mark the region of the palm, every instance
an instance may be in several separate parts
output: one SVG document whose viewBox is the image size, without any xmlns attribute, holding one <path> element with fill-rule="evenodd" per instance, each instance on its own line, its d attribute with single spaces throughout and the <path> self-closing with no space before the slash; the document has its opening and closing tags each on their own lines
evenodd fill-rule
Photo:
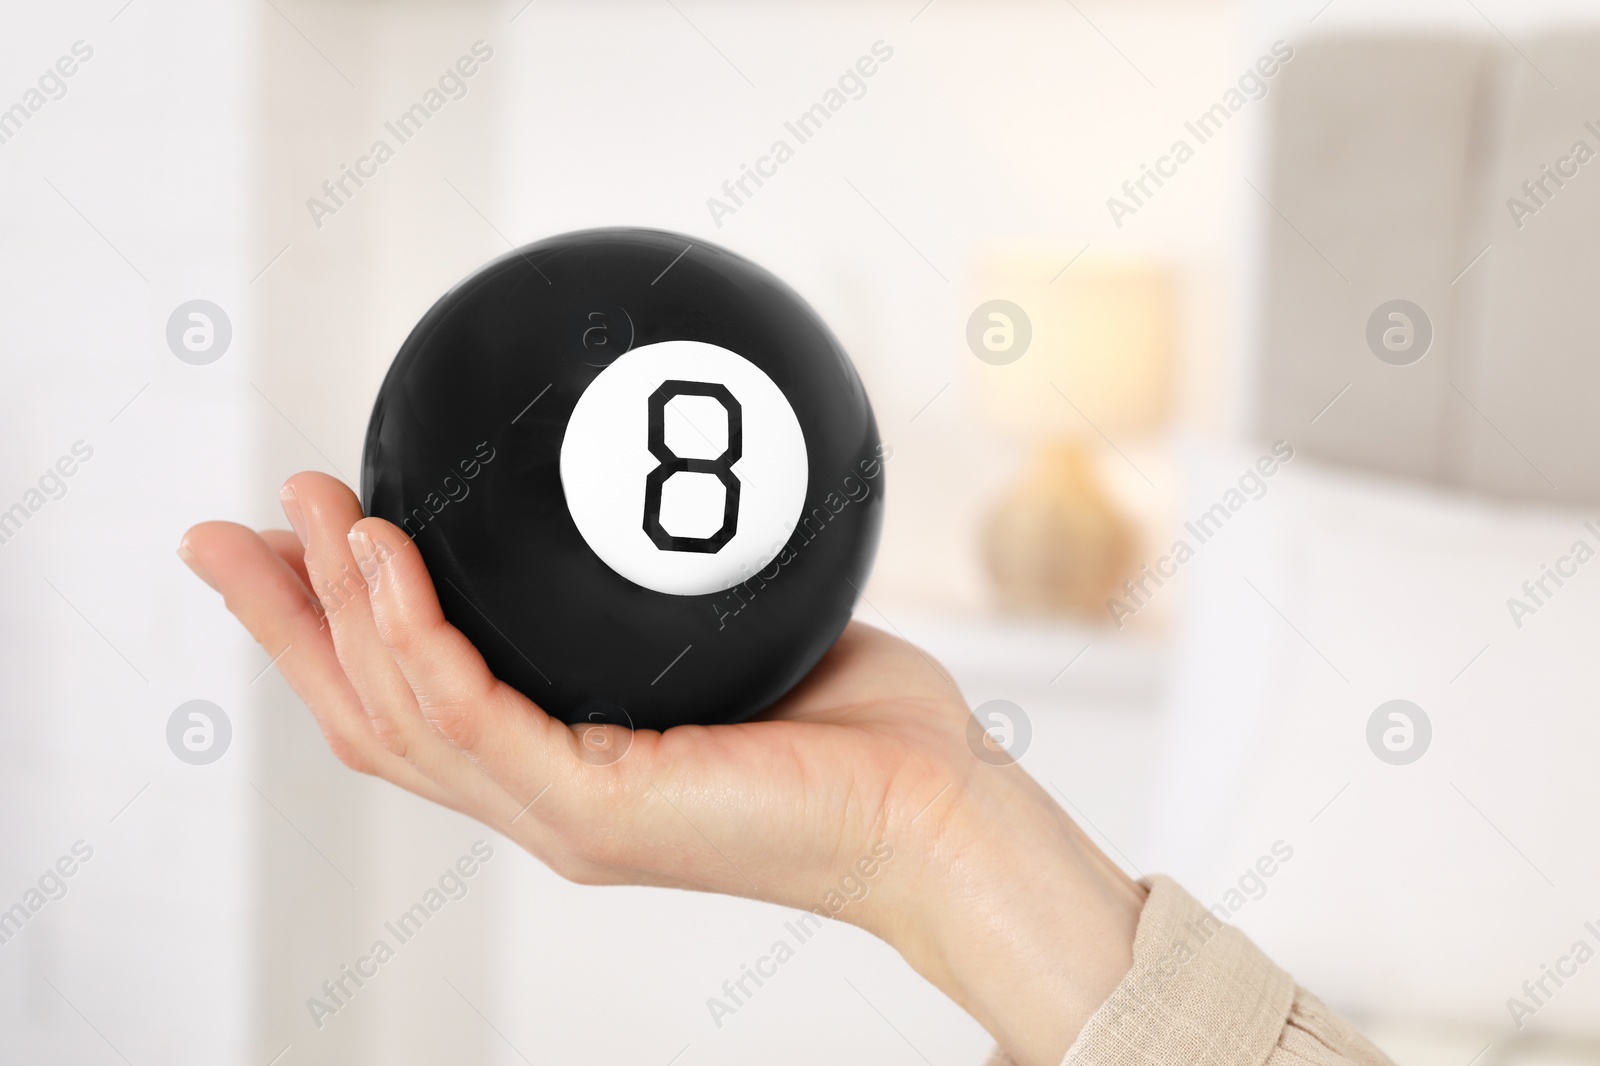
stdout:
<svg viewBox="0 0 1600 1066">
<path fill-rule="evenodd" d="M 872 627 L 852 622 L 833 649 L 797 689 L 755 721 L 735 726 L 695 727 L 634 734 L 626 758 L 636 762 L 629 777 L 640 787 L 660 789 L 690 827 L 717 841 L 729 868 L 696 867 L 701 886 L 802 905 L 826 888 L 828 871 L 849 870 L 851 863 L 920 814 L 971 762 L 963 743 L 966 708 L 950 678 L 913 646 Z M 720 797 L 720 801 L 685 805 L 676 796 Z M 802 870 L 817 872 L 823 880 L 806 886 Z"/>
</svg>

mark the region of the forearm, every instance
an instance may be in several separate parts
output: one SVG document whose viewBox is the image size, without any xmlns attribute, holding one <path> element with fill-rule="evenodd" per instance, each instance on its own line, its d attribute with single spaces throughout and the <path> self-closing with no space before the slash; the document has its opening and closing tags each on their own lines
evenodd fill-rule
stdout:
<svg viewBox="0 0 1600 1066">
<path fill-rule="evenodd" d="M 1205 1066 L 1279 1066 L 1307 1062 L 1390 1066 L 1383 1054 L 1264 955 L 1241 932 L 1220 921 L 1173 882 L 1160 876 L 1136 883 L 1121 872 L 1020 768 L 1008 767 L 963 792 L 911 848 L 917 893 L 890 912 L 879 931 L 924 975 L 986 1027 L 1014 1066 L 1058 1066 L 1062 1063 L 1160 1066 L 1176 1061 Z"/>
<path fill-rule="evenodd" d="M 915 893 L 878 919 L 878 933 L 895 946 L 917 970 L 983 1024 L 1019 1066 L 1057 1066 L 1087 1021 L 1127 974 L 1145 889 L 1117 868 L 1019 766 L 986 768 L 941 810 L 937 806 L 918 822 L 932 822 L 914 837 L 913 862 L 903 865 Z"/>
</svg>

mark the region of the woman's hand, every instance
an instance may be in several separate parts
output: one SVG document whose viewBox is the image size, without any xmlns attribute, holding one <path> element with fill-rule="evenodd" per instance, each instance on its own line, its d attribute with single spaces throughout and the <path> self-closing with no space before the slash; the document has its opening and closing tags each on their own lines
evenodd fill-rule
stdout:
<svg viewBox="0 0 1600 1066">
<path fill-rule="evenodd" d="M 879 935 L 988 1028 L 1020 1065 L 1058 1063 L 1080 1028 L 1126 972 L 1143 891 L 1118 870 L 1019 766 L 980 761 L 967 746 L 968 709 L 950 677 L 919 650 L 878 630 L 854 623 L 805 681 L 758 720 L 738 725 L 633 732 L 609 724 L 568 727 L 492 676 L 475 648 L 445 620 L 421 557 L 405 532 L 382 520 L 363 517 L 353 492 L 325 474 L 302 473 L 285 484 L 282 502 L 295 534 L 211 521 L 188 531 L 179 552 L 261 644 L 315 716 L 332 750 L 346 764 L 469 815 L 512 838 L 564 877 L 588 884 L 648 884 L 722 892 L 835 915 Z"/>
</svg>

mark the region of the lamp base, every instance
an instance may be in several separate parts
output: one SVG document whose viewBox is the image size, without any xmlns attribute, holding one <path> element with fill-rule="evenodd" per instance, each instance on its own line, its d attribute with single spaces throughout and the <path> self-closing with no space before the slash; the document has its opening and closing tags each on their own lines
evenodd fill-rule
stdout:
<svg viewBox="0 0 1600 1066">
<path fill-rule="evenodd" d="M 1029 613 L 1064 614 L 1105 621 L 1108 601 L 1131 573 L 1139 546 L 1134 525 L 1117 507 L 1096 474 L 1092 451 L 1080 442 L 1055 442 L 1036 449 L 1021 480 L 1001 497 L 987 522 L 983 539 L 985 562 L 998 602 L 1004 609 Z"/>
</svg>

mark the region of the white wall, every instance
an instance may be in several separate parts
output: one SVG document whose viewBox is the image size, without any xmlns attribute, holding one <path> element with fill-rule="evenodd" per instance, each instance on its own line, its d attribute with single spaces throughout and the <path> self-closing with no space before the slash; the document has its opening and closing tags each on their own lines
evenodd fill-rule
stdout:
<svg viewBox="0 0 1600 1066">
<path fill-rule="evenodd" d="M 79 839 L 94 855 L 0 952 L 0 1061 L 33 1063 L 117 1061 L 207 1063 L 256 1060 L 248 1035 L 252 886 L 246 753 L 257 732 L 248 686 L 260 663 L 234 631 L 218 624 L 216 597 L 194 581 L 173 554 L 183 527 L 200 516 L 233 509 L 256 490 L 246 475 L 258 409 L 247 384 L 251 351 L 242 343 L 210 367 L 184 365 L 165 346 L 166 318 L 181 301 L 203 296 L 225 307 L 240 328 L 249 324 L 244 199 L 250 132 L 244 116 L 248 12 L 238 5 L 178 4 L 11 5 L 0 44 L 6 107 L 80 39 L 94 54 L 0 152 L 0 379 L 0 498 L 8 508 L 77 440 L 94 450 L 61 499 L 48 503 L 0 548 L 4 680 L 0 738 L 0 906 L 10 907 Z M 234 725 L 233 751 L 212 766 L 186 766 L 166 747 L 166 719 L 179 704 L 198 697 L 224 706 Z"/>
</svg>

